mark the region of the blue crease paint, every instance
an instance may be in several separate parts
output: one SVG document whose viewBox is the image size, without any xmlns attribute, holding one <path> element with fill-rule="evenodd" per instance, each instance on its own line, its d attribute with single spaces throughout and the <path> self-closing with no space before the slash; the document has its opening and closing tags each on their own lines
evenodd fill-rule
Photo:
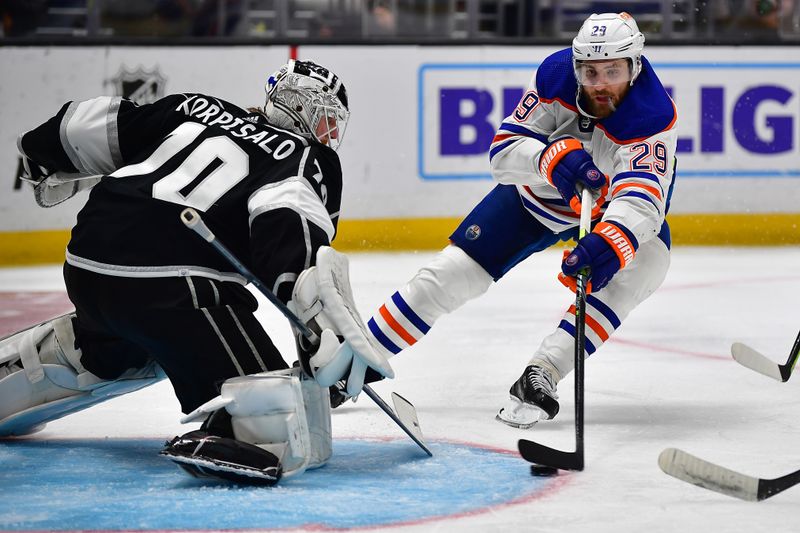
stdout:
<svg viewBox="0 0 800 533">
<path fill-rule="evenodd" d="M 527 464 L 516 455 L 465 444 L 430 443 L 435 457 L 428 458 L 407 441 L 334 440 L 334 454 L 327 465 L 268 488 L 246 487 L 190 478 L 171 462 L 157 455 L 164 441 L 152 439 L 37 440 L 0 441 L 0 530 L 15 531 L 43 530 L 58 531 L 83 530 L 229 530 L 315 527 L 328 528 L 374 527 L 436 519 L 480 511 L 539 493 L 549 481 L 530 477 Z"/>
</svg>

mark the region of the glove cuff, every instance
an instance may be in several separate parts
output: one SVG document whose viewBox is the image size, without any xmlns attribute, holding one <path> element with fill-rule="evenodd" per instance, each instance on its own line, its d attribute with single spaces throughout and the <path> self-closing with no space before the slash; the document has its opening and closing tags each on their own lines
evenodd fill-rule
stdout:
<svg viewBox="0 0 800 533">
<path fill-rule="evenodd" d="M 554 170 L 563 157 L 570 152 L 583 149 L 582 143 L 575 138 L 567 137 L 552 141 L 542 152 L 539 158 L 538 168 L 541 175 L 544 176 L 551 185 L 555 186 L 552 178 L 552 174 Z"/>
<path fill-rule="evenodd" d="M 601 222 L 596 225 L 593 231 L 605 240 L 619 259 L 621 269 L 626 267 L 634 258 L 638 246 L 638 242 L 631 232 L 621 225 L 608 222 Z"/>
</svg>

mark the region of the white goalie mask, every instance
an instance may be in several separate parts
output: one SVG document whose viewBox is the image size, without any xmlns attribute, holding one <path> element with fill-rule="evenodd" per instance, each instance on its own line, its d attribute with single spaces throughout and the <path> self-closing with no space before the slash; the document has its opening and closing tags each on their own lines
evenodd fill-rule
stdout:
<svg viewBox="0 0 800 533">
<path fill-rule="evenodd" d="M 303 61 L 291 60 L 270 76 L 265 86 L 266 102 L 264 113 L 269 121 L 276 126 L 292 131 L 310 139 L 314 139 L 337 150 L 341 143 L 349 117 L 348 99 L 345 87 L 337 76 L 325 68 L 311 61 Z"/>
<path fill-rule="evenodd" d="M 641 71 L 641 60 L 645 39 L 633 17 L 627 13 L 614 13 L 593 14 L 585 20 L 572 44 L 574 72 L 579 85 L 615 84 L 629 82 L 632 86 Z M 596 62 L 623 58 L 629 60 L 629 68 L 626 72 L 609 68 L 605 71 L 597 68 Z"/>
</svg>

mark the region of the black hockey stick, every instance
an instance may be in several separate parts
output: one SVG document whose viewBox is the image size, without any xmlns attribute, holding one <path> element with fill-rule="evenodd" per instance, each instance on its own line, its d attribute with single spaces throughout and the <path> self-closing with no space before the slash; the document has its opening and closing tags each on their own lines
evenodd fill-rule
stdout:
<svg viewBox="0 0 800 533">
<path fill-rule="evenodd" d="M 683 481 L 730 496 L 749 501 L 761 501 L 777 494 L 800 483 L 800 470 L 775 479 L 764 479 L 746 475 L 717 465 L 699 458 L 679 449 L 667 448 L 660 453 L 658 461 L 659 466 L 665 473 Z"/>
<path fill-rule="evenodd" d="M 787 382 L 791 375 L 800 355 L 800 332 L 797 337 L 791 350 L 786 363 L 782 365 L 774 362 L 770 359 L 746 345 L 742 343 L 733 343 L 731 347 L 731 354 L 736 361 L 742 365 L 755 371 L 782 382 Z"/>
<path fill-rule="evenodd" d="M 217 251 L 227 259 L 236 270 L 259 290 L 308 340 L 314 343 L 318 342 L 318 336 L 311 330 L 282 302 L 265 286 L 263 282 L 244 265 L 238 259 L 226 246 L 219 241 L 211 230 L 205 225 L 197 211 L 191 208 L 186 208 L 181 213 L 180 217 L 183 223 L 212 245 Z M 363 384 L 363 391 L 429 456 L 433 455 L 423 440 L 415 410 L 412 404 L 398 395 L 402 400 L 400 409 L 398 405 L 398 400 L 394 397 L 396 409 L 403 412 L 408 422 L 402 420 L 369 385 Z"/>
<path fill-rule="evenodd" d="M 574 452 L 561 451 L 529 440 L 522 439 L 518 440 L 518 448 L 521 455 L 524 459 L 532 463 L 560 469 L 582 471 L 584 467 L 584 362 L 585 340 L 585 317 L 587 272 L 584 270 L 578 273 L 576 286 L 575 317 L 575 352 L 574 356 L 575 376 L 575 392 L 574 390 L 576 448 Z M 591 225 L 592 196 L 588 188 L 583 188 L 581 194 L 581 214 L 579 230 L 579 238 L 583 237 L 589 233 Z"/>
</svg>

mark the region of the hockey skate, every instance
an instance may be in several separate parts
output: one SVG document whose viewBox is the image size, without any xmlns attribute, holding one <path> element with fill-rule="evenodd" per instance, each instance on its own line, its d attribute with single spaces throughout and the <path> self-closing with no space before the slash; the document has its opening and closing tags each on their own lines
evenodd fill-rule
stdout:
<svg viewBox="0 0 800 533">
<path fill-rule="evenodd" d="M 199 429 L 171 439 L 159 453 L 176 463 L 179 467 L 192 476 L 197 478 L 220 479 L 239 483 L 270 486 L 276 484 L 281 478 L 283 473 L 279 458 L 273 454 L 252 444 L 235 439 L 231 421 L 231 415 L 224 409 L 220 409 L 209 416 Z"/>
<path fill-rule="evenodd" d="M 358 396 L 349 396 L 346 391 L 346 380 L 338 380 L 335 384 L 330 386 L 329 390 L 331 409 L 335 409 L 349 400 L 355 402 Z"/>
<path fill-rule="evenodd" d="M 559 410 L 558 396 L 556 392 L 556 382 L 549 370 L 543 367 L 535 365 L 529 365 L 521 376 L 510 388 L 508 401 L 496 416 L 496 419 L 510 426 L 522 429 L 528 429 L 541 420 L 546 420 L 554 418 Z"/>
</svg>

